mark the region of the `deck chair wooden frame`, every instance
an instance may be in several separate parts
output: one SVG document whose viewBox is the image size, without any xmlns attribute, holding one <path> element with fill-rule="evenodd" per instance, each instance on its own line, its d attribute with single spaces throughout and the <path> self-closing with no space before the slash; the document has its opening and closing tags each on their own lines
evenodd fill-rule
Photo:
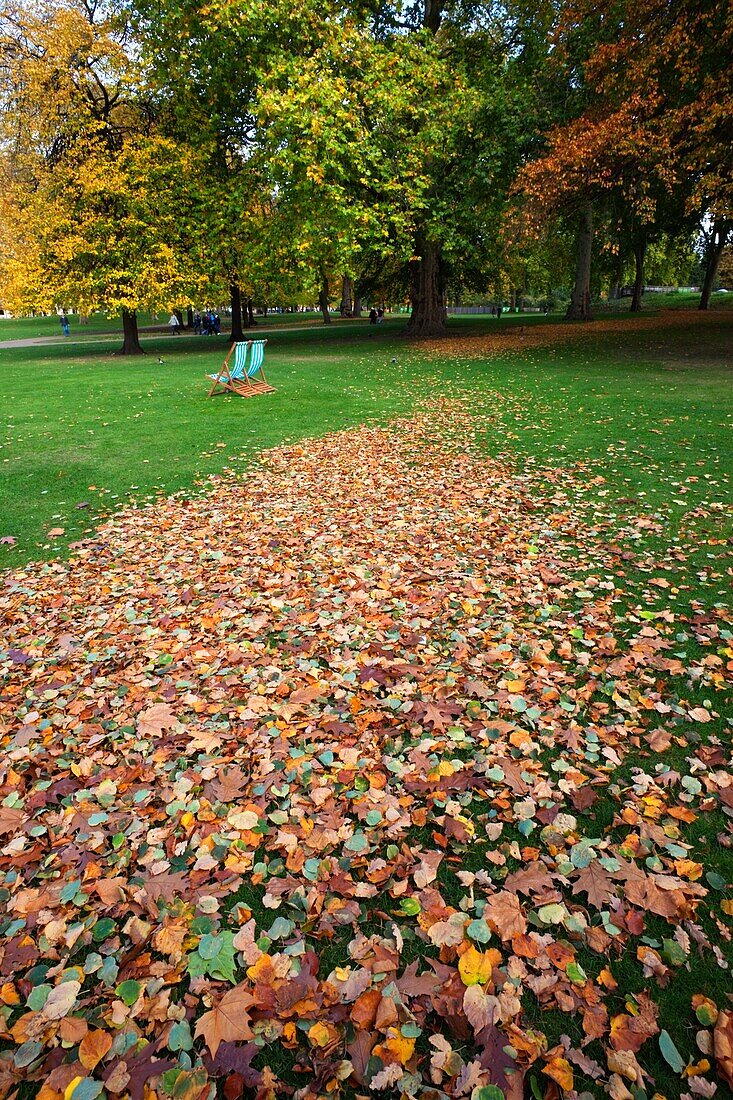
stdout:
<svg viewBox="0 0 733 1100">
<path fill-rule="evenodd" d="M 262 393 L 275 392 L 274 388 L 267 383 L 263 369 L 264 351 L 267 340 L 252 340 L 233 343 L 229 350 L 221 370 L 217 375 L 207 375 L 214 382 L 208 394 L 209 397 L 228 392 L 244 397 L 250 397 Z M 233 356 L 235 361 L 230 366 Z"/>
</svg>

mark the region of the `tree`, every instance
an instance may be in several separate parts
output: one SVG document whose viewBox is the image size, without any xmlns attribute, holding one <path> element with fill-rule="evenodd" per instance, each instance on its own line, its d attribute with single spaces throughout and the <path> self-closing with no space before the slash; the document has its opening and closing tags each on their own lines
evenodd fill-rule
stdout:
<svg viewBox="0 0 733 1100">
<path fill-rule="evenodd" d="M 619 132 L 631 123 L 638 134 L 641 152 L 657 147 L 665 169 L 685 191 L 687 212 L 695 214 L 710 227 L 706 257 L 706 277 L 702 289 L 700 309 L 707 308 L 718 260 L 733 229 L 733 145 L 729 121 L 733 113 L 733 7 L 713 0 L 681 0 L 674 4 L 660 4 L 653 0 L 576 0 L 566 8 L 568 22 L 581 27 L 587 19 L 600 20 L 615 27 L 614 34 L 600 39 L 588 57 L 584 75 L 602 100 L 606 124 Z M 629 116 L 629 103 L 634 102 L 633 120 Z"/>
<path fill-rule="evenodd" d="M 202 250 L 184 217 L 206 184 L 195 153 L 156 133 L 138 66 L 134 63 L 125 26 L 109 13 L 71 3 L 34 13 L 5 11 L 1 34 L 8 63 L 3 70 L 0 119 L 5 148 L 4 250 L 0 260 L 0 284 L 11 308 L 49 308 L 58 303 L 75 303 L 84 313 L 99 307 L 123 313 L 123 354 L 141 353 L 136 324 L 136 309 L 145 306 L 172 306 L 187 298 L 206 270 Z"/>
</svg>

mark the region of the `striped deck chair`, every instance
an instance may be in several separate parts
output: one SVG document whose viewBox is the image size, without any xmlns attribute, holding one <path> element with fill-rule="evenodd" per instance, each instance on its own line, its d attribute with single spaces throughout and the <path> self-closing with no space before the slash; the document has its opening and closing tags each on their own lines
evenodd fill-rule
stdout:
<svg viewBox="0 0 733 1100">
<path fill-rule="evenodd" d="M 266 340 L 239 342 L 233 344 L 228 353 L 221 370 L 217 375 L 207 375 L 214 382 L 207 396 L 230 392 L 247 398 L 261 393 L 276 392 L 266 381 L 263 369 L 264 352 Z M 233 356 L 233 365 L 230 364 Z"/>
</svg>

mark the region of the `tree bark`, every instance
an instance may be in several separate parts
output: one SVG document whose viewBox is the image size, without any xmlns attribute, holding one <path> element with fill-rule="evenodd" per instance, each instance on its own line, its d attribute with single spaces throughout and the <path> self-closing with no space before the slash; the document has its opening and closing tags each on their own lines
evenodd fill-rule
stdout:
<svg viewBox="0 0 733 1100">
<path fill-rule="evenodd" d="M 322 312 L 324 324 L 331 324 L 332 321 L 329 308 L 329 288 L 328 279 L 324 274 L 318 297 L 319 306 Z"/>
<path fill-rule="evenodd" d="M 442 336 L 446 334 L 447 313 L 445 299 L 445 286 L 443 266 L 439 244 L 422 239 L 418 241 L 417 252 L 419 259 L 412 262 L 411 298 L 412 308 L 405 335 L 415 338 Z"/>
<path fill-rule="evenodd" d="M 361 317 L 363 310 L 363 305 L 362 298 L 359 294 L 355 293 L 353 308 L 353 317 Z"/>
<path fill-rule="evenodd" d="M 644 265 L 646 249 L 646 239 L 634 242 L 635 278 L 630 312 L 640 312 L 642 307 L 642 299 L 644 279 Z"/>
<path fill-rule="evenodd" d="M 245 310 L 247 327 L 254 327 L 257 323 L 254 313 L 253 299 L 250 296 L 246 301 Z"/>
<path fill-rule="evenodd" d="M 721 219 L 714 222 L 706 251 L 706 267 L 698 310 L 708 310 L 711 296 L 721 256 L 731 232 L 732 224 Z"/>
<path fill-rule="evenodd" d="M 353 285 L 352 281 L 348 276 L 344 276 L 342 283 L 342 296 L 340 306 L 340 315 L 343 317 L 352 317 L 354 312 L 353 307 Z"/>
<path fill-rule="evenodd" d="M 591 320 L 590 293 L 591 262 L 593 231 L 593 217 L 592 206 L 589 201 L 583 208 L 581 212 L 577 238 L 577 252 L 575 282 L 569 306 L 566 313 L 566 320 Z"/>
<path fill-rule="evenodd" d="M 231 338 L 232 342 L 242 342 L 244 339 L 244 335 L 242 323 L 242 303 L 240 287 L 236 284 L 231 284 L 230 289 L 230 297 L 232 314 L 231 327 Z"/>
<path fill-rule="evenodd" d="M 188 305 L 186 312 L 186 329 L 193 329 L 194 322 L 193 313 L 193 307 Z"/>
<path fill-rule="evenodd" d="M 140 343 L 137 323 L 137 319 L 135 311 L 122 310 L 123 336 L 123 342 L 122 346 L 117 353 L 119 355 L 133 355 L 144 354 L 144 351 Z"/>
<path fill-rule="evenodd" d="M 425 0 L 424 4 L 423 19 L 423 26 L 427 29 L 435 33 L 439 30 L 442 18 L 443 0 Z"/>
</svg>

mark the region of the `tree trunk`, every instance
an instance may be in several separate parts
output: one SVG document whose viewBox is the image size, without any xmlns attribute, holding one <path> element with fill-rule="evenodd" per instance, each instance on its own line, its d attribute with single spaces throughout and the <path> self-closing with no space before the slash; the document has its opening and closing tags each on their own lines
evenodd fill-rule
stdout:
<svg viewBox="0 0 733 1100">
<path fill-rule="evenodd" d="M 190 330 L 193 329 L 194 322 L 193 311 L 193 307 L 188 305 L 186 313 L 186 328 Z"/>
<path fill-rule="evenodd" d="M 442 18 L 443 0 L 425 0 L 424 4 L 423 19 L 423 26 L 435 34 L 439 30 Z"/>
<path fill-rule="evenodd" d="M 318 297 L 319 306 L 322 312 L 324 324 L 331 324 L 332 321 L 329 308 L 329 286 L 327 277 L 323 275 L 323 279 Z"/>
<path fill-rule="evenodd" d="M 245 339 L 242 324 L 242 304 L 240 287 L 236 284 L 231 284 L 230 289 L 230 297 L 232 314 L 231 327 L 231 338 L 232 342 L 241 342 Z"/>
<path fill-rule="evenodd" d="M 362 317 L 363 307 L 362 298 L 359 294 L 355 294 L 353 306 L 353 317 Z"/>
<path fill-rule="evenodd" d="M 439 244 L 419 239 L 416 250 L 420 260 L 412 261 L 411 299 L 412 311 L 406 329 L 406 335 L 416 338 L 442 336 L 446 334 L 447 312 L 446 308 L 443 266 Z"/>
<path fill-rule="evenodd" d="M 122 310 L 123 336 L 123 345 L 117 353 L 119 355 L 133 355 L 144 354 L 139 338 L 136 313 L 133 311 Z"/>
<path fill-rule="evenodd" d="M 640 312 L 642 307 L 642 300 L 644 277 L 644 265 L 646 249 L 646 239 L 634 242 L 635 278 L 630 312 Z"/>
<path fill-rule="evenodd" d="M 715 222 L 712 228 L 706 251 L 706 267 L 699 306 L 699 310 L 709 310 L 710 300 L 721 256 L 731 231 L 731 223 L 720 219 Z"/>
<path fill-rule="evenodd" d="M 257 323 L 254 313 L 253 299 L 250 296 L 246 301 L 245 307 L 246 321 L 247 327 L 254 327 Z"/>
<path fill-rule="evenodd" d="M 342 283 L 342 297 L 340 305 L 340 315 L 343 317 L 353 317 L 353 285 L 352 281 L 348 276 L 344 276 Z"/>
<path fill-rule="evenodd" d="M 577 239 L 577 253 L 575 283 L 572 294 L 571 301 L 566 313 L 566 320 L 591 320 L 590 295 L 590 284 L 593 229 L 593 217 L 591 204 L 587 202 L 581 213 Z"/>
</svg>

